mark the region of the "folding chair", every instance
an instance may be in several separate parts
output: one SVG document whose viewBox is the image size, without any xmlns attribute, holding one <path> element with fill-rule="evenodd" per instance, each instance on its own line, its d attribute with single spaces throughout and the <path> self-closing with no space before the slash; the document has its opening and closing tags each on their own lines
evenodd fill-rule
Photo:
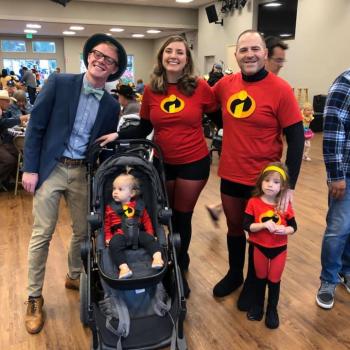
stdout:
<svg viewBox="0 0 350 350">
<path fill-rule="evenodd" d="M 19 181 L 20 172 L 23 164 L 23 158 L 24 142 L 25 136 L 23 135 L 18 135 L 14 137 L 13 142 L 15 146 L 18 151 L 18 158 L 17 165 L 16 178 L 14 194 L 15 196 L 17 195 L 18 185 L 18 184 L 22 182 Z"/>
</svg>

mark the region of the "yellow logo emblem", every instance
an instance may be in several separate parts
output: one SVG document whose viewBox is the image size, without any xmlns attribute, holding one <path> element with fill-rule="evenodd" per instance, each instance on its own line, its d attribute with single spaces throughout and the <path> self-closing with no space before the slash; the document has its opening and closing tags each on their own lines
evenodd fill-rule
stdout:
<svg viewBox="0 0 350 350">
<path fill-rule="evenodd" d="M 242 90 L 237 93 L 233 95 L 228 99 L 226 107 L 229 114 L 233 116 L 235 118 L 246 118 L 252 115 L 252 114 L 255 110 L 256 106 L 255 100 L 250 96 L 248 95 L 247 91 L 243 90 Z"/>
<path fill-rule="evenodd" d="M 167 97 L 162 100 L 160 106 L 163 111 L 167 113 L 175 113 L 179 112 L 184 109 L 185 105 L 184 101 L 175 95 L 171 94 L 173 95 L 171 95 Z"/>
<path fill-rule="evenodd" d="M 129 206 L 126 204 L 125 203 L 122 207 L 124 215 L 129 218 L 134 216 L 135 212 L 135 209 L 133 207 Z"/>
<path fill-rule="evenodd" d="M 281 223 L 281 218 L 279 214 L 272 210 L 268 210 L 267 212 L 263 213 L 259 216 L 259 222 L 262 223 L 267 222 L 265 221 L 273 220 L 276 224 L 280 225 Z"/>
</svg>

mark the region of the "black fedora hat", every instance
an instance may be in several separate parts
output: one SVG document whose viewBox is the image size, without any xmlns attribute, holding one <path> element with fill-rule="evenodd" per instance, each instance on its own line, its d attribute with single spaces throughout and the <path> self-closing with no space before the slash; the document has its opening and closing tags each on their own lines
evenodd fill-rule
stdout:
<svg viewBox="0 0 350 350">
<path fill-rule="evenodd" d="M 88 55 L 93 49 L 95 47 L 101 43 L 106 42 L 110 43 L 117 48 L 118 52 L 118 69 L 116 73 L 112 74 L 108 77 L 107 81 L 113 81 L 119 78 L 124 72 L 126 68 L 127 64 L 127 56 L 125 50 L 121 44 L 115 39 L 104 34 L 99 33 L 91 36 L 86 42 L 84 46 L 83 53 L 83 57 L 85 66 L 88 67 Z"/>
<path fill-rule="evenodd" d="M 128 99 L 131 99 L 136 96 L 134 90 L 128 85 L 120 85 L 116 90 L 116 91 L 118 94 L 123 96 Z"/>
</svg>

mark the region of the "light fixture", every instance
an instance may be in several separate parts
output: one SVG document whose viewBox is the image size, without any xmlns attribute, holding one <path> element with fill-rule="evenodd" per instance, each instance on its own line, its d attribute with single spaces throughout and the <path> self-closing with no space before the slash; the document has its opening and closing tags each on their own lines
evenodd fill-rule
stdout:
<svg viewBox="0 0 350 350">
<path fill-rule="evenodd" d="M 160 30 L 151 29 L 146 31 L 148 32 L 146 33 L 153 34 L 157 34 L 161 32 Z"/>
<path fill-rule="evenodd" d="M 62 33 L 65 35 L 74 35 L 77 33 L 73 31 L 63 31 Z"/>
<path fill-rule="evenodd" d="M 125 30 L 122 28 L 111 28 L 110 31 L 113 32 L 122 32 Z"/>
<path fill-rule="evenodd" d="M 144 34 L 132 34 L 132 37 L 137 38 L 141 38 L 145 36 Z"/>
<path fill-rule="evenodd" d="M 176 0 L 177 3 L 189 3 L 193 1 L 194 0 Z"/>
<path fill-rule="evenodd" d="M 24 31 L 25 33 L 29 33 L 34 34 L 38 32 L 37 30 L 31 29 L 25 29 Z"/>
<path fill-rule="evenodd" d="M 28 23 L 30 24 L 26 24 L 27 29 L 28 28 L 35 29 L 40 29 L 42 26 L 39 24 Z"/>
<path fill-rule="evenodd" d="M 73 30 L 78 30 L 78 31 L 86 29 L 82 26 L 72 26 L 68 29 L 75 31 Z"/>
<path fill-rule="evenodd" d="M 268 2 L 270 3 L 266 3 L 262 6 L 267 7 L 277 7 L 282 6 L 282 3 L 278 2 Z"/>
</svg>

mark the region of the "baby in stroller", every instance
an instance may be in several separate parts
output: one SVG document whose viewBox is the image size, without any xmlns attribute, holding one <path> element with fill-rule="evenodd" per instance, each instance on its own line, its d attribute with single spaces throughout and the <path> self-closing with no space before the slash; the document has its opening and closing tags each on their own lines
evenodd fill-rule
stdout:
<svg viewBox="0 0 350 350">
<path fill-rule="evenodd" d="M 112 260 L 119 269 L 119 279 L 129 278 L 133 274 L 127 263 L 125 252 L 128 246 L 133 245 L 133 236 L 136 227 L 138 240 L 141 245 L 153 259 L 151 267 L 155 269 L 160 269 L 165 265 L 161 255 L 160 246 L 154 235 L 154 231 L 151 220 L 142 200 L 139 198 L 140 188 L 138 181 L 130 172 L 133 169 L 127 168 L 126 172 L 119 175 L 113 180 L 112 201 L 105 207 L 105 220 L 104 224 L 106 245 L 109 246 L 110 255 Z"/>
</svg>

